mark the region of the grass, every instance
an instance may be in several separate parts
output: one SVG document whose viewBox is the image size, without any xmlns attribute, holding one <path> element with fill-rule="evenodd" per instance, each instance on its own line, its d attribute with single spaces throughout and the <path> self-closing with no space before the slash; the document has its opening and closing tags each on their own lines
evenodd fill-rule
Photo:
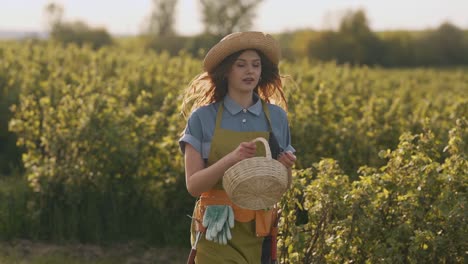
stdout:
<svg viewBox="0 0 468 264">
<path fill-rule="evenodd" d="M 143 243 L 135 242 L 131 242 L 109 245 L 95 245 L 75 243 L 64 243 L 60 244 L 36 241 L 16 239 L 7 240 L 20 232 L 30 223 L 18 221 L 17 219 L 23 219 L 23 214 L 26 214 L 26 196 L 29 191 L 27 183 L 23 178 L 17 177 L 4 177 L 0 174 L 0 235 L 0 264 L 117 264 L 145 264 L 162 263 L 166 264 L 185 263 L 189 254 L 190 248 L 158 247 L 149 246 Z"/>
<path fill-rule="evenodd" d="M 132 242 L 108 246 L 104 246 L 77 244 L 64 244 L 62 245 L 39 242 L 34 242 L 26 240 L 16 240 L 7 242 L 0 242 L 0 264 L 99 264 L 142 264 L 165 263 L 170 264 L 185 263 L 189 252 L 189 248 L 156 248 Z"/>
</svg>

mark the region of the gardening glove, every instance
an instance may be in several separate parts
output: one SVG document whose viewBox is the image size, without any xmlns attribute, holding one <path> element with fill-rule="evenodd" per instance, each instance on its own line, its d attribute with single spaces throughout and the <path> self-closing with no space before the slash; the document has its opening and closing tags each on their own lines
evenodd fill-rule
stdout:
<svg viewBox="0 0 468 264">
<path fill-rule="evenodd" d="M 219 232 L 218 233 L 217 237 L 214 238 L 214 241 L 220 244 L 225 245 L 227 244 L 228 240 L 232 239 L 232 237 L 230 229 L 229 221 L 226 221 L 226 222 L 223 227 L 223 229 Z"/>
<path fill-rule="evenodd" d="M 234 213 L 232 207 L 227 205 L 208 205 L 206 208 L 202 224 L 206 229 L 206 234 L 205 238 L 210 241 L 213 241 L 222 244 L 227 244 L 227 240 L 230 240 L 232 237 L 230 232 L 230 228 L 234 227 Z"/>
</svg>

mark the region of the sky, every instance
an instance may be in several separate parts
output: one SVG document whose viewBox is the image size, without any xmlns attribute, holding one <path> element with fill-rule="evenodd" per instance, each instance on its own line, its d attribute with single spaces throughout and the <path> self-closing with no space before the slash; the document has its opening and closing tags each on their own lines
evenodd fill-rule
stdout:
<svg viewBox="0 0 468 264">
<path fill-rule="evenodd" d="M 468 0 L 336 0 L 264 0 L 257 8 L 257 14 L 253 21 L 255 25 L 250 29 L 272 33 L 283 32 L 287 30 L 306 29 L 314 29 L 318 30 L 334 28 L 341 13 L 348 9 L 363 9 L 366 13 L 371 29 L 375 31 L 404 29 L 413 30 L 436 28 L 443 22 L 448 21 L 463 29 L 468 29 Z M 64 21 L 70 21 L 81 20 L 94 27 L 104 27 L 112 34 L 137 34 L 141 32 L 144 24 L 145 18 L 149 16 L 152 6 L 152 0 L 55 0 L 54 2 L 64 7 Z M 47 31 L 47 25 L 44 13 L 44 8 L 51 0 L 0 0 L 0 30 L 25 31 Z M 179 35 L 193 35 L 203 32 L 199 0 L 177 0 L 176 30 Z"/>
</svg>

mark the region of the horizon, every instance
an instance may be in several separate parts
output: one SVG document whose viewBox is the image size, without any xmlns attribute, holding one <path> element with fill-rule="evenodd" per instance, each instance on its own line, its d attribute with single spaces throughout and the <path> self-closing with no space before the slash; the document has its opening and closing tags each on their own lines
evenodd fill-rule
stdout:
<svg viewBox="0 0 468 264">
<path fill-rule="evenodd" d="M 456 0 L 407 1 L 399 0 L 388 2 L 365 0 L 331 0 L 326 2 L 301 0 L 289 0 L 289 10 L 285 12 L 284 1 L 278 0 L 265 0 L 258 5 L 251 30 L 263 31 L 270 33 L 279 33 L 300 30 L 324 30 L 337 28 L 341 14 L 347 10 L 364 9 L 372 31 L 416 31 L 434 29 L 443 23 L 448 22 L 464 30 L 468 29 L 468 17 L 466 13 L 468 9 L 468 1 Z M 41 33 L 48 32 L 43 8 L 50 2 L 54 2 L 64 7 L 64 22 L 83 21 L 91 27 L 104 27 L 111 35 L 137 35 L 142 32 L 145 18 L 149 16 L 152 6 L 152 0 L 128 1 L 120 1 L 102 0 L 96 3 L 91 0 L 74 1 L 70 0 L 53 1 L 47 0 L 18 0 L 5 3 L 0 12 L 0 31 L 13 32 L 36 32 Z M 201 11 L 197 0 L 179 0 L 176 7 L 175 30 L 178 35 L 190 36 L 202 33 Z M 114 11 L 107 11 L 111 6 Z M 28 5 L 27 9 L 21 8 Z M 434 14 L 433 10 L 438 10 Z"/>
</svg>

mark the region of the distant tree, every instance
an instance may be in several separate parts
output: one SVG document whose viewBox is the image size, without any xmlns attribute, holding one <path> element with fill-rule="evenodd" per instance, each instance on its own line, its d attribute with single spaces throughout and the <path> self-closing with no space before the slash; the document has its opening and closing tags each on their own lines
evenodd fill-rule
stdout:
<svg viewBox="0 0 468 264">
<path fill-rule="evenodd" d="M 109 33 L 105 29 L 101 28 L 90 28 L 86 23 L 79 21 L 75 22 L 63 22 L 58 25 L 54 29 L 51 33 L 51 38 L 55 40 L 66 44 L 70 43 L 74 43 L 78 45 L 90 44 L 95 50 L 103 46 L 112 44 L 112 39 Z"/>
<path fill-rule="evenodd" d="M 57 26 L 61 24 L 62 22 L 63 17 L 64 9 L 61 5 L 51 2 L 45 6 L 44 10 L 48 26 L 51 31 Z"/>
<path fill-rule="evenodd" d="M 342 44 L 340 39 L 340 35 L 336 32 L 332 31 L 325 31 L 317 34 L 315 38 L 311 39 L 308 45 L 309 57 L 314 58 L 321 60 L 327 61 L 334 60 L 341 63 L 345 62 L 352 58 L 346 57 L 346 52 L 343 52 Z"/>
<path fill-rule="evenodd" d="M 286 31 L 275 35 L 276 40 L 279 42 L 281 49 L 281 57 L 286 60 L 293 61 L 299 58 L 296 50 L 291 42 L 291 39 L 294 39 L 296 32 L 290 31 Z"/>
<path fill-rule="evenodd" d="M 340 48 L 348 53 L 346 60 L 358 64 L 374 64 L 379 63 L 382 59 L 382 44 L 377 36 L 373 33 L 368 24 L 368 21 L 365 13 L 362 9 L 356 11 L 349 11 L 342 19 L 339 30 L 342 45 L 344 45 Z"/>
<path fill-rule="evenodd" d="M 347 11 L 341 20 L 338 32 L 332 31 L 325 31 L 318 34 L 309 41 L 308 49 L 310 57 L 326 60 L 335 60 L 339 63 L 364 64 L 370 65 L 379 64 L 383 58 L 383 45 L 378 37 L 371 31 L 364 11 L 359 10 L 355 11 Z"/>
<path fill-rule="evenodd" d="M 189 38 L 185 46 L 185 49 L 191 54 L 195 57 L 203 58 L 207 51 L 219 41 L 219 38 L 213 35 L 209 34 L 200 34 Z"/>
<path fill-rule="evenodd" d="M 290 47 L 295 54 L 301 58 L 307 57 L 308 55 L 308 46 L 311 41 L 317 37 L 317 32 L 310 30 L 298 30 L 294 35 L 289 41 L 290 43 Z"/>
<path fill-rule="evenodd" d="M 91 28 L 86 23 L 81 21 L 69 22 L 63 21 L 64 7 L 54 3 L 50 3 L 45 6 L 44 10 L 48 21 L 51 39 L 67 44 L 70 43 L 74 43 L 81 45 L 87 43 L 96 49 L 106 45 L 112 44 L 112 38 L 105 28 Z"/>
<path fill-rule="evenodd" d="M 225 0 L 221 1 L 217 0 L 200 0 L 202 10 L 202 14 L 205 31 L 205 33 L 215 35 L 220 37 L 236 31 L 243 31 L 248 30 L 252 27 L 252 22 L 255 16 L 255 9 L 262 0 Z"/>
<path fill-rule="evenodd" d="M 175 15 L 177 0 L 153 0 L 153 9 L 149 18 L 146 32 L 150 35 L 161 37 L 162 36 L 170 36 L 175 35 L 175 28 L 174 30 L 175 22 Z"/>
<path fill-rule="evenodd" d="M 393 32 L 382 32 L 380 38 L 383 43 L 384 47 L 384 55 L 381 61 L 382 66 L 395 67 L 401 66 L 406 67 L 417 66 L 418 64 L 417 60 L 415 55 L 417 51 L 416 40 L 412 33 L 409 31 L 395 31 Z"/>
<path fill-rule="evenodd" d="M 368 22 L 365 12 L 362 10 L 353 11 L 347 11 L 341 20 L 339 28 L 339 32 L 353 35 L 358 36 L 366 36 L 370 33 L 372 33 L 370 28 Z"/>
<path fill-rule="evenodd" d="M 449 22 L 445 22 L 439 26 L 440 27 L 429 35 L 426 40 L 427 41 L 426 45 L 430 50 L 434 57 L 434 63 L 442 66 L 449 65 L 455 65 L 468 64 L 468 47 L 465 41 L 463 31 Z"/>
</svg>

